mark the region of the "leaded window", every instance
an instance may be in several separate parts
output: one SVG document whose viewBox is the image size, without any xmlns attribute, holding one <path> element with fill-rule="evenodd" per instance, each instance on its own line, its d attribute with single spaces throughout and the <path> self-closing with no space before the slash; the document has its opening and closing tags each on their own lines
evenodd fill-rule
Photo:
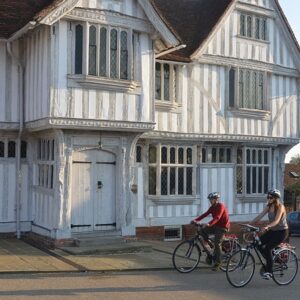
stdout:
<svg viewBox="0 0 300 300">
<path fill-rule="evenodd" d="M 155 67 L 155 99 L 157 100 L 168 101 L 176 102 L 177 101 L 176 90 L 176 85 L 177 77 L 176 79 L 177 70 L 177 66 L 171 64 L 156 62 Z"/>
<path fill-rule="evenodd" d="M 44 188 L 53 189 L 54 185 L 54 169 L 55 145 L 54 140 L 50 139 L 41 139 L 38 141 L 37 148 L 37 185 Z"/>
<path fill-rule="evenodd" d="M 129 80 L 132 76 L 131 71 L 133 68 L 129 65 L 133 63 L 132 55 L 133 47 L 129 47 L 130 43 L 132 43 L 133 39 L 132 35 L 130 35 L 128 30 L 117 28 L 111 28 L 100 25 L 88 25 L 86 41 L 87 39 L 87 46 L 83 44 L 85 39 L 84 38 L 85 31 L 83 29 L 83 25 L 79 24 L 75 26 L 75 74 L 83 74 L 88 73 L 88 75 L 105 77 L 115 79 Z M 84 50 L 87 50 L 87 72 L 83 65 L 83 61 Z"/>
<path fill-rule="evenodd" d="M 82 74 L 82 64 L 83 46 L 83 26 L 81 25 L 77 25 L 75 29 L 75 74 Z"/>
<path fill-rule="evenodd" d="M 194 192 L 193 187 L 193 183 L 195 176 L 195 168 L 194 149 L 191 147 L 172 146 L 162 145 L 163 146 L 149 145 L 149 195 L 174 196 L 186 196 L 193 195 Z"/>
<path fill-rule="evenodd" d="M 252 15 L 241 14 L 240 17 L 240 28 L 239 33 L 240 31 L 240 36 L 242 36 L 259 40 L 266 40 L 267 38 L 267 20 L 263 17 Z"/>
<path fill-rule="evenodd" d="M 219 146 L 208 146 L 202 148 L 202 163 L 231 163 L 232 161 L 232 151 L 231 147 Z"/>
<path fill-rule="evenodd" d="M 271 154 L 270 149 L 264 148 L 238 148 L 237 153 L 236 178 L 236 182 L 237 194 L 250 195 L 264 195 L 267 193 L 270 182 L 270 165 L 271 161 L 270 156 Z"/>
<path fill-rule="evenodd" d="M 264 73 L 259 71 L 243 69 L 231 69 L 229 75 L 229 103 L 230 107 L 242 108 L 249 109 L 266 110 L 266 96 L 264 91 L 265 89 L 265 85 L 266 77 Z M 238 73 L 238 78 L 236 82 L 236 73 Z"/>
</svg>

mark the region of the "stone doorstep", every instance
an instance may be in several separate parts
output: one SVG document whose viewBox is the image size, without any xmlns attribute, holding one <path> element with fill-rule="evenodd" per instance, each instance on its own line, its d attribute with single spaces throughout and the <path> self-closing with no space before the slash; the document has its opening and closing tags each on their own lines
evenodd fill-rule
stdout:
<svg viewBox="0 0 300 300">
<path fill-rule="evenodd" d="M 150 245 L 145 243 L 137 242 L 133 242 L 127 243 L 121 242 L 123 243 L 117 243 L 105 245 L 93 245 L 89 246 L 71 247 L 62 247 L 58 248 L 69 254 L 74 255 L 93 255 L 93 254 L 97 255 L 118 254 L 144 252 L 151 252 L 152 250 L 152 245 Z"/>
</svg>

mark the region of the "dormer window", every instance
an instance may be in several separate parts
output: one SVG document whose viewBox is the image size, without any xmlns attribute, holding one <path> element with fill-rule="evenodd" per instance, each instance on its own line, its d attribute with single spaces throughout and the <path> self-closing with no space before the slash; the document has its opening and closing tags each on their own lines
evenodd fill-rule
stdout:
<svg viewBox="0 0 300 300">
<path fill-rule="evenodd" d="M 137 50 L 139 38 L 139 33 L 129 28 L 124 28 L 99 24 L 91 24 L 87 22 L 70 23 L 70 41 L 69 45 L 72 56 L 69 61 L 68 87 L 92 89 L 114 91 L 125 93 L 129 93 L 133 92 L 137 94 L 141 93 L 141 89 L 140 76 L 138 72 L 140 64 L 140 54 Z"/>
<path fill-rule="evenodd" d="M 251 38 L 253 39 L 266 41 L 267 39 L 267 20 L 263 17 L 245 14 L 241 14 L 240 17 L 240 36 L 245 37 Z"/>
<path fill-rule="evenodd" d="M 88 49 L 86 49 L 88 53 L 86 58 L 87 70 L 87 75 L 107 77 L 106 78 L 127 80 L 131 79 L 129 64 L 129 44 L 133 42 L 131 36 L 127 30 L 119 28 L 112 28 L 100 25 L 90 25 L 88 28 L 88 33 L 87 37 Z M 83 41 L 84 43 L 83 27 L 81 24 L 77 24 L 75 31 L 75 74 L 84 74 L 84 48 Z"/>
</svg>

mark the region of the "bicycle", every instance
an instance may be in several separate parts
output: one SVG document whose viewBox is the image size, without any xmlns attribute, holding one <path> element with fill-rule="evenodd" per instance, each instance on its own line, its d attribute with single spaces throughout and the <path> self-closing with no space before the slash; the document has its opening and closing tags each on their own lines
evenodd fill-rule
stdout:
<svg viewBox="0 0 300 300">
<path fill-rule="evenodd" d="M 239 224 L 246 229 L 247 233 L 244 234 L 244 238 L 247 243 L 246 247 L 239 250 L 232 254 L 227 263 L 226 274 L 226 278 L 231 285 L 238 288 L 247 285 L 251 280 L 254 274 L 256 262 L 251 250 L 254 250 L 262 266 L 260 270 L 261 275 L 265 271 L 266 265 L 263 261 L 262 256 L 259 250 L 260 240 L 259 236 L 260 228 L 247 224 Z M 289 285 L 294 279 L 298 270 L 298 260 L 294 250 L 295 248 L 286 243 L 282 243 L 273 250 L 273 271 L 272 278 L 275 283 L 279 285 Z"/>
<path fill-rule="evenodd" d="M 201 229 L 203 225 L 197 224 L 197 231 L 194 237 L 188 240 L 183 241 L 175 247 L 172 257 L 172 260 L 174 268 L 181 273 L 188 273 L 194 270 L 199 264 L 202 253 L 206 254 L 205 262 L 211 266 L 214 262 L 214 242 L 212 236 L 206 241 L 201 234 Z M 240 249 L 241 249 L 238 239 L 235 235 L 225 235 L 221 245 L 221 257 L 222 255 L 220 268 L 222 271 L 226 271 L 227 261 L 231 254 Z"/>
</svg>

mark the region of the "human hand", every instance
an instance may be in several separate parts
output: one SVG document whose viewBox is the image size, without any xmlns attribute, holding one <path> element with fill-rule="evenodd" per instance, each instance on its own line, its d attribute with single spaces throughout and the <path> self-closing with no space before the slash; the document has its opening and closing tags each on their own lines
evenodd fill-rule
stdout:
<svg viewBox="0 0 300 300">
<path fill-rule="evenodd" d="M 266 226 L 261 228 L 262 232 L 265 232 L 269 230 L 269 228 L 270 227 Z"/>
</svg>

